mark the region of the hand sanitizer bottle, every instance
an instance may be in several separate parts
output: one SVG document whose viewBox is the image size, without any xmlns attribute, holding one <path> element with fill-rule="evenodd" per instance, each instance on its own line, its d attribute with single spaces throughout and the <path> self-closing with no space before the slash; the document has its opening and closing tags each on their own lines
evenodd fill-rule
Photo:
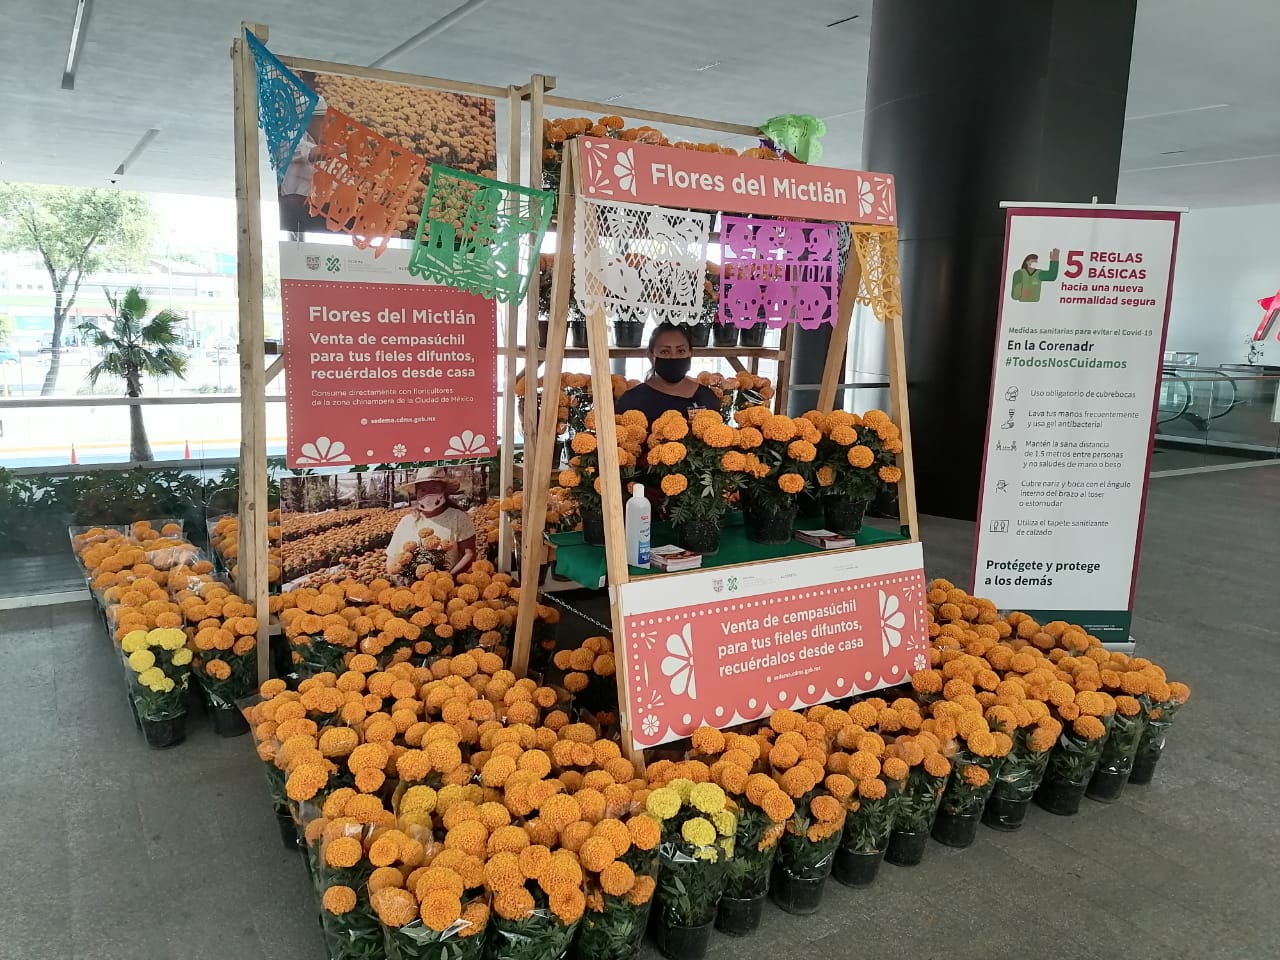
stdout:
<svg viewBox="0 0 1280 960">
<path fill-rule="evenodd" d="M 625 526 L 627 561 L 630 566 L 644 568 L 650 567 L 651 529 L 651 507 L 644 495 L 644 486 L 636 482 L 633 486 L 633 492 L 625 507 Z"/>
</svg>

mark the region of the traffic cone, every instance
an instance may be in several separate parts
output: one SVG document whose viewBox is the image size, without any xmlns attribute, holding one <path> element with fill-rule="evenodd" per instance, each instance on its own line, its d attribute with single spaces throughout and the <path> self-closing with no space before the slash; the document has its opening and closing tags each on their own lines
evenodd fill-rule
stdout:
<svg viewBox="0 0 1280 960">
<path fill-rule="evenodd" d="M 70 465 L 78 465 L 78 460 L 75 447 L 76 445 L 72 444 L 71 448 Z"/>
<path fill-rule="evenodd" d="M 191 453 L 189 443 L 189 441 L 184 441 L 184 460 L 191 460 Z"/>
</svg>

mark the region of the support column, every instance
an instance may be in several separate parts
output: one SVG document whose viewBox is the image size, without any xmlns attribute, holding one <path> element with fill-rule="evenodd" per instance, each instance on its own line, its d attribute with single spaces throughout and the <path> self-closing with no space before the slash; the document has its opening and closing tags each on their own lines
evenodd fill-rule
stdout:
<svg viewBox="0 0 1280 960">
<path fill-rule="evenodd" d="M 963 4 L 947 0 L 876 0 L 873 12 L 862 167 L 896 177 L 906 358 L 920 512 L 973 520 L 976 511 L 997 316 L 1004 227 L 1000 201 L 1115 202 L 1136 4 L 1137 0 L 1000 0 Z"/>
</svg>

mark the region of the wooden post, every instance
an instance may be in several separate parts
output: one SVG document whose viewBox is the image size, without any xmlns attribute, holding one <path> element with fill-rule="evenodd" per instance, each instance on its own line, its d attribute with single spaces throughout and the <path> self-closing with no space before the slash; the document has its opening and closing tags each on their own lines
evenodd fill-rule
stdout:
<svg viewBox="0 0 1280 960">
<path fill-rule="evenodd" d="M 245 600 L 254 606 L 258 622 L 257 665 L 259 684 L 269 677 L 270 654 L 268 635 L 269 613 L 265 376 L 262 351 L 264 339 L 261 196 L 257 85 L 254 61 L 243 36 L 237 36 L 232 45 L 234 108 L 235 184 L 238 224 L 237 279 L 240 321 L 239 340 L 241 431 L 239 506 L 239 563 L 236 587 Z M 268 28 L 247 22 L 241 25 L 265 42 L 268 38 Z"/>
<path fill-rule="evenodd" d="M 503 361 L 503 421 L 501 426 L 499 496 L 506 497 L 513 488 L 516 414 L 518 401 L 512 390 L 516 379 L 519 303 L 513 301 L 506 303 Z M 507 92 L 508 126 L 508 159 L 507 176 L 513 182 L 520 183 L 522 102 L 518 87 L 509 86 Z M 498 518 L 498 570 L 508 574 L 511 570 L 513 543 L 513 524 L 505 511 L 500 511 Z M 538 251 L 532 250 L 535 278 Z M 536 281 L 530 289 L 536 289 Z"/>
<path fill-rule="evenodd" d="M 530 285 L 526 301 L 526 321 L 525 406 L 522 431 L 524 439 L 522 482 L 523 491 L 522 528 L 527 529 L 530 523 L 529 498 L 531 487 L 545 483 L 547 476 L 530 472 L 539 431 L 538 420 L 537 384 L 540 368 L 538 357 L 538 327 L 540 275 L 535 273 L 535 281 Z M 542 145 L 543 102 L 545 91 L 555 86 L 555 79 L 535 73 L 528 84 L 529 112 L 528 140 L 529 144 L 528 184 L 541 189 L 543 177 Z M 563 208 L 557 207 L 557 251 L 563 242 Z M 534 251 L 535 262 L 541 251 Z M 517 136 L 516 145 L 518 150 L 520 140 Z M 537 551 L 542 549 L 540 541 Z"/>
<path fill-rule="evenodd" d="M 543 541 L 550 476 L 556 444 L 557 419 L 555 398 L 560 392 L 564 350 L 568 331 L 567 316 L 573 268 L 573 222 L 576 199 L 569 175 L 571 153 L 567 153 L 562 173 L 557 210 L 559 221 L 558 245 L 554 268 L 547 350 L 547 367 L 543 394 L 545 408 L 537 424 L 537 436 L 531 456 L 526 445 L 525 466 L 524 517 L 521 540 L 520 598 L 513 646 L 511 670 L 520 678 L 527 673 L 539 588 L 539 573 L 545 549 Z M 535 396 L 526 380 L 526 419 Z"/>
<path fill-rule="evenodd" d="M 837 318 L 831 336 L 818 398 L 817 410 L 828 414 L 833 409 L 838 384 L 842 381 L 845 370 L 849 334 L 862 276 L 861 263 L 855 246 L 851 246 L 848 261 L 839 293 Z M 851 228 L 857 232 L 856 225 Z"/>
<path fill-rule="evenodd" d="M 913 541 L 920 541 L 920 534 L 915 491 L 914 474 L 903 328 L 901 310 L 886 319 L 886 352 L 888 364 L 890 401 L 890 415 L 900 427 L 904 451 L 898 456 L 898 465 L 902 471 L 902 478 L 899 484 L 899 509 L 900 521 L 907 526 Z M 897 229 L 882 230 L 882 235 L 896 243 Z M 899 277 L 895 273 L 890 282 L 898 286 L 896 302 L 901 302 Z"/>
</svg>

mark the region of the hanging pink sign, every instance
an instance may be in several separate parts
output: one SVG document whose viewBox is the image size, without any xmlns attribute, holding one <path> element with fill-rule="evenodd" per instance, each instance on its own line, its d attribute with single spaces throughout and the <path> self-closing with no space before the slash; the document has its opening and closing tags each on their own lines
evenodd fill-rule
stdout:
<svg viewBox="0 0 1280 960">
<path fill-rule="evenodd" d="M 723 215 L 721 219 L 721 276 L 720 321 L 744 329 L 763 322 L 773 329 L 794 323 L 807 330 L 834 323 L 837 310 L 838 289 L 837 231 L 832 224 Z"/>
</svg>

